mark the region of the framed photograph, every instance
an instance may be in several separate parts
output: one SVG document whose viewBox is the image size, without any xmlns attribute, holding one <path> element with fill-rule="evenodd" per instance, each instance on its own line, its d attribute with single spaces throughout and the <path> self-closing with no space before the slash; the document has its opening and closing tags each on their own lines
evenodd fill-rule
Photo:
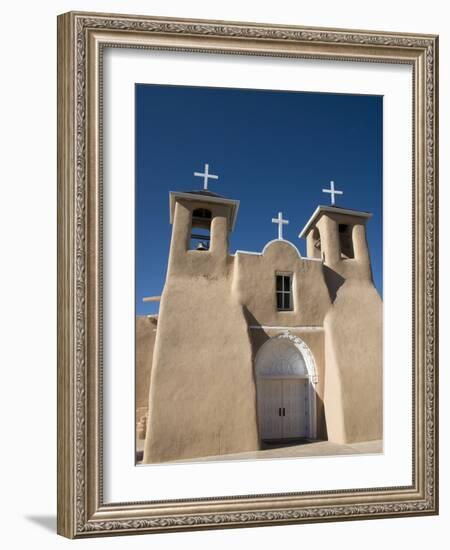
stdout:
<svg viewBox="0 0 450 550">
<path fill-rule="evenodd" d="M 438 514 L 437 169 L 438 37 L 428 35 L 72 12 L 58 17 L 58 532 L 70 538 L 95 536 Z"/>
</svg>

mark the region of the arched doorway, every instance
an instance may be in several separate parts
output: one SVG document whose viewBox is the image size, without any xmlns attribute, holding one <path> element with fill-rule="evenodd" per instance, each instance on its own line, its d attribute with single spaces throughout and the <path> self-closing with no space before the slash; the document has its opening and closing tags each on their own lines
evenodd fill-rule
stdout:
<svg viewBox="0 0 450 550">
<path fill-rule="evenodd" d="M 310 439 L 316 439 L 316 394 L 314 386 L 318 383 L 314 359 L 308 347 L 300 338 L 286 332 L 268 340 L 259 350 L 255 360 L 255 369 L 257 388 L 257 397 L 259 432 L 261 441 L 305 438 Z"/>
</svg>

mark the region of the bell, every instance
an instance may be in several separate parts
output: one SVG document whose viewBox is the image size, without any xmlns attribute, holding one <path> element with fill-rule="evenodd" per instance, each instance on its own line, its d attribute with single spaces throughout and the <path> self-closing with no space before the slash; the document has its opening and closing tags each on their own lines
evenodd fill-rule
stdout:
<svg viewBox="0 0 450 550">
<path fill-rule="evenodd" d="M 196 250 L 200 251 L 204 251 L 208 250 L 207 244 L 203 242 L 199 242 L 197 245 Z"/>
</svg>

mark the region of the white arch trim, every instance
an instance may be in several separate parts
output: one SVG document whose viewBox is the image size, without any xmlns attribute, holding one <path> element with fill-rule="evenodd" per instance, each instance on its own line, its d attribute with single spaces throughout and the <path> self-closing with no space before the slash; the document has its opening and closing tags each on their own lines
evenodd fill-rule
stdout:
<svg viewBox="0 0 450 550">
<path fill-rule="evenodd" d="M 280 333 L 266 341 L 259 349 L 255 359 L 255 366 L 257 362 L 260 353 L 264 346 L 273 340 L 286 338 L 288 340 L 293 343 L 300 353 L 305 363 L 306 369 L 308 372 L 308 377 L 311 383 L 315 386 L 319 380 L 317 373 L 316 363 L 310 349 L 300 337 L 293 334 L 287 330 Z"/>
</svg>

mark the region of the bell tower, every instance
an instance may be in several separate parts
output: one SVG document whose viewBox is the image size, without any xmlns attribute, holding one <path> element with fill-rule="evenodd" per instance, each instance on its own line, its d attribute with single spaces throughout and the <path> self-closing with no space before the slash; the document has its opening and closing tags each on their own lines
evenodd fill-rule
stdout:
<svg viewBox="0 0 450 550">
<path fill-rule="evenodd" d="M 209 173 L 209 166 L 205 165 L 205 172 L 193 173 L 204 179 L 203 190 L 170 193 L 170 220 L 172 231 L 167 274 L 161 298 L 153 355 L 148 404 L 148 417 L 143 462 L 149 463 L 245 451 L 253 451 L 259 447 L 256 416 L 256 401 L 252 357 L 252 348 L 243 307 L 232 288 L 234 257 L 229 255 L 228 246 L 229 235 L 235 224 L 239 201 L 225 198 L 208 190 L 208 178 L 219 178 Z"/>
<path fill-rule="evenodd" d="M 323 189 L 323 193 L 329 193 L 331 197 L 331 206 L 318 206 L 313 214 L 299 235 L 299 238 L 306 238 L 307 244 L 307 258 L 322 258 L 324 265 L 347 277 L 354 275 L 365 278 L 372 278 L 370 259 L 366 235 L 366 223 L 372 217 L 372 213 L 337 207 L 335 203 L 335 195 L 342 195 L 344 192 L 334 189 L 334 181 L 330 181 L 330 189 Z"/>
<path fill-rule="evenodd" d="M 217 175 L 209 174 L 209 165 L 205 163 L 204 172 L 194 172 L 195 176 L 204 178 L 203 190 L 199 190 L 184 192 L 170 192 L 170 222 L 173 226 L 171 240 L 167 275 L 208 276 L 218 276 L 225 271 L 228 258 L 228 240 L 229 234 L 234 228 L 240 201 L 225 198 L 220 195 L 208 190 L 208 179 L 218 179 Z"/>
<path fill-rule="evenodd" d="M 300 238 L 306 238 L 307 244 L 307 258 L 322 258 L 325 265 L 334 266 L 345 260 L 355 260 L 361 263 L 370 263 L 365 228 L 367 220 L 373 217 L 371 213 L 335 207 L 323 206 L 318 206 L 314 213 L 299 235 Z"/>
<path fill-rule="evenodd" d="M 334 183 L 330 182 L 332 187 L 323 191 L 331 194 L 331 206 L 318 206 L 298 237 L 307 238 L 307 257 L 322 259 L 323 272 L 328 287 L 331 305 L 323 321 L 326 365 L 324 387 L 324 401 L 328 438 L 335 442 L 345 444 L 365 440 L 382 439 L 383 421 L 382 302 L 373 282 L 366 232 L 366 224 L 373 214 L 335 206 L 335 195 L 344 193 L 334 190 Z"/>
</svg>

